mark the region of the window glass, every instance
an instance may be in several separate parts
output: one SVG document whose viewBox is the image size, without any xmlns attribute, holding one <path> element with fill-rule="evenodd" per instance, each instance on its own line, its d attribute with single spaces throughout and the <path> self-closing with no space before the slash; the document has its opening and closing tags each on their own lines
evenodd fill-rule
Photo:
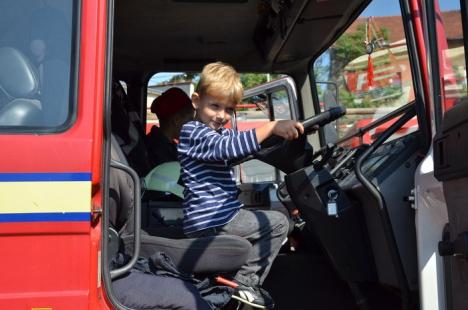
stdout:
<svg viewBox="0 0 468 310">
<path fill-rule="evenodd" d="M 445 111 L 447 110 L 462 99 L 467 97 L 467 82 L 465 57 L 464 40 L 461 17 L 460 1 L 456 0 L 445 0 L 443 1 L 436 1 L 436 11 L 439 10 L 441 18 L 437 20 L 442 24 L 442 30 L 439 34 L 438 39 L 438 43 L 440 50 L 439 58 L 441 71 L 441 77 Z"/>
<path fill-rule="evenodd" d="M 0 130 L 19 129 L 25 131 L 35 131 L 39 128 L 54 128 L 64 125 L 71 116 L 72 104 L 71 77 L 73 73 L 71 57 L 74 47 L 72 26 L 74 22 L 73 17 L 74 1 L 37 0 L 27 0 L 23 1 L 0 1 Z"/>
<path fill-rule="evenodd" d="M 246 98 L 236 108 L 236 119 L 237 129 L 241 131 L 259 127 L 270 121 L 270 117 L 268 105 L 268 98 L 267 94 L 264 93 Z M 239 172 L 239 181 L 242 183 L 267 182 L 276 180 L 276 173 L 274 167 L 257 160 L 250 160 L 240 165 Z"/>
<path fill-rule="evenodd" d="M 414 92 L 405 35 L 400 10 L 399 1 L 377 0 L 372 2 L 350 26 L 315 62 L 313 66 L 320 108 L 323 111 L 339 104 L 347 107 L 347 114 L 336 122 L 326 126 L 324 130 L 326 142 L 333 142 L 354 132 L 400 107 L 414 100 Z M 390 121 L 365 134 L 362 138 L 347 141 L 348 146 L 356 146 L 363 142 L 370 143 L 383 131 L 389 127 L 394 121 Z M 417 119 L 412 119 L 396 134 L 392 138 L 407 134 L 417 129 Z"/>
<path fill-rule="evenodd" d="M 196 85 L 199 79 L 199 73 L 175 72 L 160 72 L 151 77 L 148 83 L 147 89 L 146 112 L 146 131 L 148 134 L 153 126 L 159 126 L 159 121 L 155 113 L 151 112 L 151 107 L 155 99 L 169 89 L 175 87 L 180 89 L 186 93 L 190 98 L 195 89 Z"/>
<path fill-rule="evenodd" d="M 288 91 L 282 86 L 276 86 L 272 87 L 270 83 L 265 83 L 256 86 L 255 90 L 262 89 L 257 94 L 244 98 L 241 104 L 236 107 L 236 122 L 238 130 L 247 130 L 260 127 L 272 119 L 278 120 L 291 119 L 291 106 Z M 272 166 L 257 160 L 250 160 L 240 165 L 240 171 L 238 181 L 242 183 L 267 182 L 281 181 L 284 177 L 284 174 Z"/>
<path fill-rule="evenodd" d="M 277 91 L 276 91 L 271 94 L 272 102 L 274 113 L 274 119 L 277 120 L 286 120 L 291 119 L 291 113 L 289 100 L 287 91 L 285 90 L 279 90 Z"/>
</svg>

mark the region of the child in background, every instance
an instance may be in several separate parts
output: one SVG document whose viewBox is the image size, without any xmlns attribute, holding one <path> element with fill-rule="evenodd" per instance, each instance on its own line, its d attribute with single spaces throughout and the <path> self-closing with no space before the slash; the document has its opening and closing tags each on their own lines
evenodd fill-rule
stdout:
<svg viewBox="0 0 468 310">
<path fill-rule="evenodd" d="M 225 124 L 229 121 L 243 95 L 243 89 L 239 75 L 230 65 L 219 62 L 206 65 L 203 69 L 196 91 L 192 96 L 192 103 L 195 110 L 195 120 L 187 123 L 182 127 L 178 148 L 179 158 L 182 169 L 182 179 L 185 185 L 184 198 L 184 218 L 183 225 L 185 234 L 191 238 L 221 234 L 236 235 L 246 238 L 253 246 L 247 261 L 236 274 L 234 278 L 238 285 L 232 297 L 257 308 L 270 309 L 274 307 L 274 302 L 267 292 L 260 288 L 269 271 L 273 261 L 287 237 L 288 227 L 288 220 L 281 212 L 262 210 L 251 211 L 242 208 L 242 204 L 237 199 L 237 188 L 234 174 L 229 165 L 229 161 L 241 159 L 261 149 L 260 143 L 273 134 L 289 140 L 297 138 L 304 130 L 302 125 L 298 122 L 290 120 L 269 122 L 258 128 L 240 132 L 224 128 Z"/>
<path fill-rule="evenodd" d="M 193 119 L 194 112 L 190 98 L 184 91 L 176 87 L 172 87 L 154 100 L 151 106 L 151 112 L 155 113 L 159 121 L 159 127 L 154 125 L 146 137 L 146 143 L 148 147 L 151 162 L 153 167 L 157 166 L 163 163 L 178 160 L 177 145 L 176 140 L 179 140 L 180 131 L 183 124 Z"/>
</svg>

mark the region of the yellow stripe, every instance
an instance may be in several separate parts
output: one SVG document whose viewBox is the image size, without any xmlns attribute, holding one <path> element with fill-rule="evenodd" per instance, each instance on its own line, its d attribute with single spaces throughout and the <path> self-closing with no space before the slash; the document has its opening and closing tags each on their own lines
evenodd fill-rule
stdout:
<svg viewBox="0 0 468 310">
<path fill-rule="evenodd" d="M 54 212 L 90 212 L 91 208 L 91 181 L 74 181 L 72 182 L 0 182 L 0 213 L 31 213 Z"/>
</svg>

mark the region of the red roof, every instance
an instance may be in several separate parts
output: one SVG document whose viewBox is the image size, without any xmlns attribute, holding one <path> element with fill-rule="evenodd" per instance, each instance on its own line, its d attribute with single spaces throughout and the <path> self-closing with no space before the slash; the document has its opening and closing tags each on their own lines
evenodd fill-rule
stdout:
<svg viewBox="0 0 468 310">
<path fill-rule="evenodd" d="M 395 42 L 401 40 L 405 38 L 404 34 L 404 30 L 402 21 L 401 16 L 387 16 L 373 17 L 376 25 L 381 28 L 386 28 L 389 33 L 389 42 Z M 460 11 L 445 11 L 441 13 L 442 19 L 445 26 L 446 36 L 448 41 L 455 40 L 459 40 L 463 39 L 462 25 L 461 20 L 461 16 Z M 356 31 L 358 25 L 366 23 L 368 17 L 360 17 L 350 26 L 346 32 L 351 33 Z"/>
</svg>

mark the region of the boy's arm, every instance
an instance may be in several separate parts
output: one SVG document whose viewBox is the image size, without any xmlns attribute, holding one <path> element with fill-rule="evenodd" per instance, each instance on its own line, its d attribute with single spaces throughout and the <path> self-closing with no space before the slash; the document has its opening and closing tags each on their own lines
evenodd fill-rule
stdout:
<svg viewBox="0 0 468 310">
<path fill-rule="evenodd" d="M 183 129 L 181 132 L 180 141 L 178 149 L 179 153 L 198 160 L 207 161 L 217 161 L 230 160 L 244 157 L 254 153 L 260 149 L 260 147 L 256 136 L 255 129 L 239 132 L 229 131 L 227 135 L 221 135 L 206 127 L 197 127 L 186 136 Z"/>
<path fill-rule="evenodd" d="M 287 140 L 292 140 L 298 138 L 300 134 L 304 134 L 304 129 L 302 124 L 296 121 L 290 120 L 283 120 L 279 121 L 272 121 L 256 129 L 256 135 L 258 143 L 260 143 L 270 136 L 274 134 L 283 138 Z"/>
<path fill-rule="evenodd" d="M 178 151 L 194 159 L 206 161 L 215 161 L 230 160 L 242 158 L 254 153 L 260 149 L 260 143 L 273 134 L 277 135 L 285 139 L 290 140 L 297 138 L 304 130 L 302 124 L 296 121 L 287 120 L 269 122 L 261 127 L 245 131 L 235 132 L 229 129 L 229 135 L 221 135 L 206 127 L 198 127 L 194 126 L 192 131 L 185 129 L 181 131 L 180 141 Z"/>
</svg>

